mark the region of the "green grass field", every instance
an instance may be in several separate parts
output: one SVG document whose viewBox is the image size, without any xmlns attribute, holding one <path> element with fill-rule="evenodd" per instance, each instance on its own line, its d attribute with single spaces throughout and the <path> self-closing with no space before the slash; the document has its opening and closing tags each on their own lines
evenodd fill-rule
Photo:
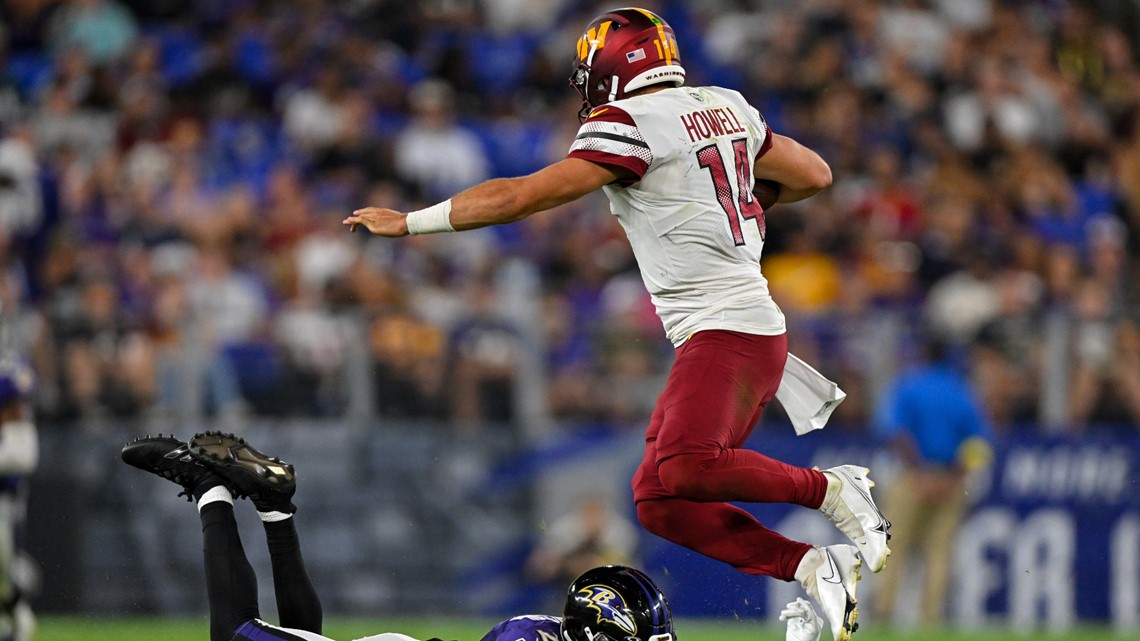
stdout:
<svg viewBox="0 0 1140 641">
<path fill-rule="evenodd" d="M 204 616 L 199 618 L 155 618 L 41 617 L 35 641 L 205 641 L 208 637 L 207 620 Z M 475 619 L 344 619 L 328 621 L 324 633 L 337 641 L 349 641 L 367 635 L 388 631 L 400 632 L 422 639 L 434 636 L 461 641 L 477 641 L 496 621 Z M 1041 638 L 1051 641 L 1097 641 L 1126 638 L 1103 628 L 1085 628 L 1063 633 L 1024 634 L 1005 630 L 956 632 L 946 631 L 894 631 L 868 628 L 855 634 L 855 641 L 1024 641 Z M 681 641 L 780 641 L 784 639 L 783 629 L 757 623 L 684 620 L 677 624 L 678 636 Z"/>
</svg>

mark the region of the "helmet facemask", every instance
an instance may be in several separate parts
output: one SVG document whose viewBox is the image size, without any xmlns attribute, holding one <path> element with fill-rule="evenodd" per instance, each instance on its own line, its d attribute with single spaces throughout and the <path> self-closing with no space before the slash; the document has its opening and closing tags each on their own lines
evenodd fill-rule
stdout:
<svg viewBox="0 0 1140 641">
<path fill-rule="evenodd" d="M 589 81 L 590 73 L 590 69 L 588 64 L 582 61 L 578 62 L 569 79 L 570 84 L 575 89 L 582 99 L 583 103 L 577 115 L 580 122 L 584 122 L 590 112 L 595 106 L 590 104 L 586 87 Z"/>
<path fill-rule="evenodd" d="M 592 39 L 586 58 L 577 60 L 573 71 L 570 77 L 570 83 L 575 89 L 583 100 L 583 104 L 578 113 L 579 122 L 584 122 L 590 111 L 600 105 L 592 103 L 589 97 L 593 57 L 601 41 Z M 605 78 L 601 78 L 598 82 L 597 90 L 612 94 Z"/>
</svg>

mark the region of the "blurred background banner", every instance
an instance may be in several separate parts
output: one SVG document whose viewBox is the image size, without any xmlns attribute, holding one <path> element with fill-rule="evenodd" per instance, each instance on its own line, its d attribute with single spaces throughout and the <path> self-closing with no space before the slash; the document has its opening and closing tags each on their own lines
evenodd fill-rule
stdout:
<svg viewBox="0 0 1140 641">
<path fill-rule="evenodd" d="M 628 480 L 641 455 L 640 437 L 618 430 L 597 429 L 528 445 L 502 435 L 457 440 L 436 424 L 388 424 L 384 431 L 360 432 L 336 423 L 251 424 L 249 438 L 272 445 L 299 469 L 298 517 L 307 558 L 323 600 L 331 611 L 362 615 L 449 613 L 492 616 L 553 609 L 562 597 L 563 577 L 520 574 L 562 515 L 580 516 L 584 497 L 609 504 L 613 521 L 633 523 Z M 1134 488 L 1140 464 L 1140 439 L 1135 437 L 1055 438 L 1021 435 L 998 440 L 995 466 L 969 480 L 971 505 L 953 549 L 942 552 L 955 558 L 947 622 L 969 628 L 1010 625 L 1022 629 L 1064 629 L 1080 624 L 1111 622 L 1122 630 L 1136 629 L 1140 600 L 1140 503 Z M 122 434 L 76 440 L 49 433 L 43 443 L 61 465 L 32 479 L 31 550 L 44 567 L 44 590 L 39 607 L 50 612 L 149 613 L 186 614 L 203 609 L 197 518 L 191 506 L 174 497 L 175 489 L 113 463 Z M 745 575 L 643 533 L 634 535 L 626 552 L 661 581 L 678 616 L 767 618 L 798 591 L 794 586 Z M 762 429 L 750 444 L 794 464 L 828 466 L 843 460 L 868 460 L 882 488 L 891 485 L 899 468 L 877 441 L 822 432 L 796 438 L 788 425 Z M 754 508 L 764 522 L 789 536 L 827 543 L 840 541 L 827 520 L 814 512 L 781 505 Z M 862 587 L 860 604 L 872 611 L 878 577 L 871 575 Z M 260 571 L 269 563 L 262 545 L 246 546 Z M 238 520 L 254 542 L 258 525 L 250 510 Z M 915 598 L 912 589 L 900 595 L 903 602 Z"/>
<path fill-rule="evenodd" d="M 196 520 L 169 490 L 118 462 L 119 447 L 136 434 L 238 431 L 299 465 L 302 536 L 329 613 L 553 611 L 563 580 L 583 564 L 620 559 L 645 565 L 685 614 L 769 616 L 790 587 L 742 576 L 646 536 L 632 516 L 628 485 L 649 416 L 673 358 L 622 232 L 600 193 L 507 227 L 389 242 L 346 233 L 339 221 L 362 204 L 419 209 L 483 179 L 530 172 L 564 156 L 577 130 L 578 98 L 567 82 L 574 44 L 591 17 L 616 3 L 564 0 L 4 0 L 0 2 L 0 349 L 32 364 L 38 385 L 29 399 L 42 443 L 39 470 L 6 477 L 13 510 L 0 510 L 0 528 L 37 559 L 44 585 L 32 602 L 43 611 L 91 613 L 204 612 Z M 817 150 L 833 169 L 834 185 L 810 200 L 769 210 L 763 272 L 788 320 L 790 349 L 848 392 L 824 432 L 793 440 L 780 407 L 768 407 L 753 447 L 798 465 L 869 462 L 882 486 L 914 490 L 913 533 L 936 514 L 956 517 L 915 543 L 901 575 L 865 578 L 866 618 L 933 625 L 942 617 L 964 625 L 1062 628 L 1085 620 L 1138 628 L 1137 440 L 1140 425 L 1140 6 L 1133 0 L 646 0 L 676 31 L 689 85 L 722 84 L 742 92 L 774 128 Z M 936 341 L 962 393 L 946 395 L 977 407 L 979 433 L 996 446 L 994 464 L 959 479 L 955 448 L 908 470 L 895 461 L 900 426 L 883 410 L 921 369 Z M 814 513 L 757 507 L 765 524 L 813 543 L 839 541 Z M 11 569 L 30 588 L 36 565 L 19 556 Z M 888 584 L 898 588 L 890 604 L 873 606 Z"/>
</svg>

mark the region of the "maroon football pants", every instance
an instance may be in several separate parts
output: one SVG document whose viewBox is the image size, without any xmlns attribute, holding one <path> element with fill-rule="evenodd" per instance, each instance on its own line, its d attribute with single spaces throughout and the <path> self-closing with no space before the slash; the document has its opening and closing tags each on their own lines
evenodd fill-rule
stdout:
<svg viewBox="0 0 1140 641">
<path fill-rule="evenodd" d="M 697 332 L 678 349 L 665 389 L 658 400 L 647 431 L 645 454 L 632 483 L 639 521 L 649 532 L 750 573 L 790 580 L 809 545 L 788 539 L 760 524 L 753 516 L 727 502 L 793 503 L 815 509 L 822 504 L 828 483 L 821 472 L 789 465 L 742 447 L 780 384 L 787 355 L 786 335 L 764 336 L 721 330 L 710 330 Z"/>
</svg>

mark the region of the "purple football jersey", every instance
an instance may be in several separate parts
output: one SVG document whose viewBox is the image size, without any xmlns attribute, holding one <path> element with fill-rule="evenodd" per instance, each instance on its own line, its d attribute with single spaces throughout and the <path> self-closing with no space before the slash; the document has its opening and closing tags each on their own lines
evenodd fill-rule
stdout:
<svg viewBox="0 0 1140 641">
<path fill-rule="evenodd" d="M 561 618 L 543 615 L 520 615 L 504 621 L 496 625 L 483 637 L 481 641 L 560 641 Z"/>
</svg>

